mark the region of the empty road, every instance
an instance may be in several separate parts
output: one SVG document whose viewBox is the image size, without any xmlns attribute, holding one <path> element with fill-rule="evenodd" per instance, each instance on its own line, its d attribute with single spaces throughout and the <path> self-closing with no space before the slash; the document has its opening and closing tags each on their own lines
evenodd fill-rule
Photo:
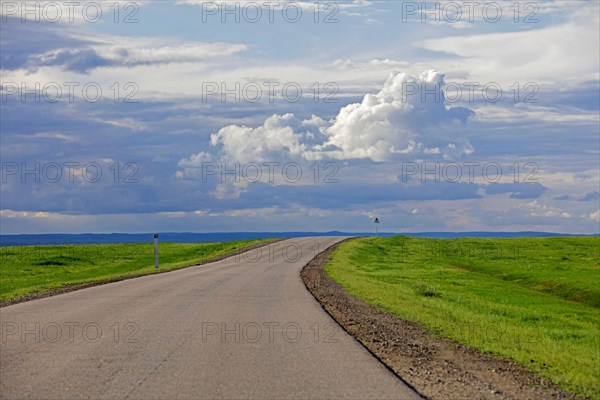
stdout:
<svg viewBox="0 0 600 400">
<path fill-rule="evenodd" d="M 197 399 L 212 398 L 235 399 L 415 399 L 419 397 L 346 333 L 326 314 L 305 287 L 300 277 L 300 269 L 317 254 L 343 238 L 337 237 L 316 237 L 286 240 L 214 263 L 94 287 L 57 296 L 14 305 L 0 309 L 2 333 L 0 360 L 0 398 L 61 399 L 87 398 L 94 399 Z"/>
</svg>

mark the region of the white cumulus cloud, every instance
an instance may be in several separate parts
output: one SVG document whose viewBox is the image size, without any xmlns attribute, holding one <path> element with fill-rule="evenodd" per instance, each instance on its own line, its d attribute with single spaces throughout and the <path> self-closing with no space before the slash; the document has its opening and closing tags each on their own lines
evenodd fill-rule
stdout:
<svg viewBox="0 0 600 400">
<path fill-rule="evenodd" d="M 327 121 L 315 115 L 304 121 L 289 113 L 282 115 L 275 114 L 267 118 L 262 125 L 255 127 L 240 125 L 228 125 L 211 134 L 209 151 L 203 151 L 181 160 L 178 165 L 181 169 L 176 173 L 179 178 L 198 176 L 197 172 L 205 162 L 254 163 L 289 160 L 312 160 L 335 159 L 340 160 L 363 159 L 381 161 L 397 159 L 436 158 L 453 160 L 474 152 L 473 147 L 466 138 L 449 138 L 442 133 L 444 124 L 465 123 L 474 114 L 470 109 L 461 107 L 445 107 L 442 91 L 445 76 L 433 71 L 426 71 L 416 77 L 403 73 L 392 73 L 378 93 L 365 95 L 362 102 L 350 104 L 342 108 L 334 119 Z M 420 90 L 427 90 L 429 94 L 422 98 Z"/>
<path fill-rule="evenodd" d="M 260 162 L 268 160 L 274 154 L 284 153 L 292 157 L 301 156 L 306 150 L 306 146 L 301 143 L 302 136 L 294 131 L 290 125 L 295 119 L 294 114 L 277 115 L 275 114 L 265 120 L 264 124 L 256 128 L 235 125 L 231 125 L 220 129 L 217 133 L 211 135 L 211 145 L 216 146 L 221 146 L 225 158 L 238 162 Z"/>
<path fill-rule="evenodd" d="M 404 73 L 391 74 L 381 90 L 375 94 L 367 94 L 361 103 L 350 104 L 341 109 L 331 126 L 324 130 L 328 138 L 321 149 L 336 159 L 369 158 L 379 162 L 385 160 L 396 154 L 404 154 L 424 151 L 424 147 L 420 140 L 426 129 L 455 121 L 464 122 L 473 114 L 469 109 L 460 107 L 446 107 L 443 100 L 442 89 L 445 78 L 442 74 L 432 71 L 425 71 L 417 78 Z M 456 143 L 448 144 L 452 153 L 457 153 Z M 473 149 L 466 143 L 467 153 Z"/>
</svg>

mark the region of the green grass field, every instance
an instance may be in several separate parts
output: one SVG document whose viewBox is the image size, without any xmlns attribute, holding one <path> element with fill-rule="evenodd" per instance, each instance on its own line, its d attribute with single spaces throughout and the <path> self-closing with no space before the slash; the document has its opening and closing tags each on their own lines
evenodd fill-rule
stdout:
<svg viewBox="0 0 600 400">
<path fill-rule="evenodd" d="M 351 293 L 384 310 L 406 319 L 420 322 L 432 331 L 483 351 L 512 359 L 529 369 L 551 380 L 565 389 L 600 400 L 600 237 L 572 237 L 493 239 L 422 239 L 397 236 L 389 238 L 363 238 L 344 243 L 334 252 L 326 270 L 329 275 L 348 289 Z"/>
<path fill-rule="evenodd" d="M 150 274 L 197 264 L 257 243 L 268 241 L 268 240 L 249 240 L 218 243 L 177 244 L 173 243 L 160 243 L 159 248 L 160 269 L 154 269 L 153 243 L 81 245 L 47 246 L 12 246 L 0 247 L 0 301 L 70 285 L 97 282 L 130 275 Z"/>
</svg>

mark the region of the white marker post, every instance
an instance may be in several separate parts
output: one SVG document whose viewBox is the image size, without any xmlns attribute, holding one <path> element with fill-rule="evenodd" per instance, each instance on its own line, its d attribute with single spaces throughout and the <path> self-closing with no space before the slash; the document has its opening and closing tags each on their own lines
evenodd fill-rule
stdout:
<svg viewBox="0 0 600 400">
<path fill-rule="evenodd" d="M 154 252 L 155 268 L 159 268 L 158 249 L 158 239 L 159 235 L 158 234 L 154 234 Z"/>
<path fill-rule="evenodd" d="M 378 235 L 378 224 L 380 224 L 380 222 L 378 218 L 376 216 L 374 223 L 375 224 L 376 238 Z"/>
</svg>

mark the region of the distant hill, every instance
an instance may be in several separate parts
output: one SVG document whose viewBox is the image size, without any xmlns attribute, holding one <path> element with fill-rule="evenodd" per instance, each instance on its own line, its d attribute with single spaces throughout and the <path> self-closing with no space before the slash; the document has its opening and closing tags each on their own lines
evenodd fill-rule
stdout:
<svg viewBox="0 0 600 400">
<path fill-rule="evenodd" d="M 143 233 L 129 234 L 125 233 L 95 234 L 89 233 L 85 234 L 34 234 L 12 235 L 0 235 L 0 246 L 79 244 L 127 243 L 151 242 L 153 238 L 153 233 Z M 184 243 L 229 241 L 270 237 L 275 238 L 290 238 L 308 236 L 372 236 L 373 232 L 347 232 L 332 231 L 328 232 L 226 232 L 206 233 L 174 232 L 160 233 L 160 241 L 165 242 Z M 438 238 L 478 237 L 485 238 L 540 237 L 557 236 L 592 236 L 590 235 L 578 235 L 559 233 L 525 231 L 521 232 L 449 232 L 379 233 L 380 236 L 406 235 L 415 237 Z"/>
</svg>

